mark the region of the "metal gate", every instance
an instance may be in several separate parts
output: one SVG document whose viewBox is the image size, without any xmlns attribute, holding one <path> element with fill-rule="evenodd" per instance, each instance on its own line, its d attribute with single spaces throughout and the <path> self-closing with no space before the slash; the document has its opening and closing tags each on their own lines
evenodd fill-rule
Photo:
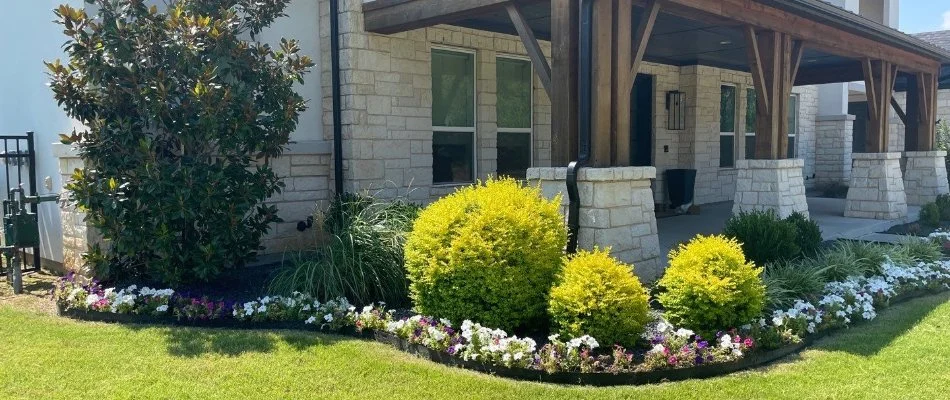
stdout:
<svg viewBox="0 0 950 400">
<path fill-rule="evenodd" d="M 0 135 L 0 139 L 3 143 L 0 157 L 3 161 L 3 174 L 2 179 L 3 189 L 0 193 L 0 200 L 14 200 L 14 195 L 11 190 L 20 186 L 31 196 L 37 196 L 37 183 L 34 140 L 34 132 L 30 131 L 22 135 Z M 30 272 L 39 271 L 41 262 L 40 247 L 34 247 L 30 249 L 24 249 L 19 257 L 23 265 L 23 272 Z M 30 204 L 32 214 L 37 212 L 37 204 Z M 2 209 L 4 215 L 10 215 L 13 210 Z M 5 209 L 7 201 L 3 203 Z"/>
</svg>

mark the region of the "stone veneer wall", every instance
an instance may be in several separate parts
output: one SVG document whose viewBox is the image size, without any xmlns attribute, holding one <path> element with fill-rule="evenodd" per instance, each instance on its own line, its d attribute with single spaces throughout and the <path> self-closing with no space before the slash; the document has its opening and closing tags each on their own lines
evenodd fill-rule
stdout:
<svg viewBox="0 0 950 400">
<path fill-rule="evenodd" d="M 738 173 L 737 191 L 734 198 L 733 213 L 737 214 L 741 212 L 774 210 L 779 217 L 785 218 L 796 212 L 809 216 L 808 206 L 806 201 L 804 181 L 802 174 L 804 159 L 785 159 L 783 160 L 741 160 L 737 163 Z"/>
<path fill-rule="evenodd" d="M 817 127 L 815 151 L 815 181 L 817 185 L 832 184 L 839 184 L 846 185 L 850 183 L 852 165 L 853 131 L 854 115 L 843 115 L 841 116 L 817 116 Z"/>
<path fill-rule="evenodd" d="M 345 189 L 349 191 L 370 190 L 382 197 L 406 196 L 413 200 L 427 202 L 454 191 L 459 185 L 432 185 L 431 51 L 433 47 L 474 51 L 476 55 L 476 178 L 483 179 L 495 173 L 497 164 L 496 83 L 496 56 L 525 57 L 526 52 L 518 37 L 453 26 L 438 26 L 389 35 L 367 33 L 363 29 L 362 0 L 341 0 L 340 12 L 342 121 Z M 535 75 L 533 107 L 533 166 L 549 166 L 551 158 L 551 117 L 550 100 Z M 324 121 L 327 140 L 332 132 L 329 41 L 329 1 L 321 0 L 320 19 Z M 544 41 L 542 47 L 545 54 L 550 55 L 550 45 Z"/>
<path fill-rule="evenodd" d="M 583 249 L 591 249 L 596 246 L 611 248 L 611 254 L 624 262 L 634 265 L 636 274 L 645 281 L 654 281 L 660 277 L 664 269 L 661 259 L 651 184 L 656 175 L 656 169 L 652 167 L 616 167 L 612 168 L 581 168 L 578 173 L 578 192 L 580 203 L 578 246 Z M 562 212 L 566 215 L 569 202 L 566 190 L 566 168 L 533 168 L 528 170 L 527 178 L 529 182 L 539 183 L 545 197 L 550 198 L 561 195 Z"/>
<path fill-rule="evenodd" d="M 946 151 L 923 151 L 919 152 L 904 152 L 905 166 L 903 176 L 907 204 L 919 206 L 934 202 L 940 194 L 950 194 L 950 184 L 948 184 L 946 164 L 945 163 Z"/>
<path fill-rule="evenodd" d="M 886 153 L 856 153 L 852 154 L 853 166 L 851 181 L 846 202 L 845 217 L 881 219 L 886 220 L 903 218 L 907 216 L 907 203 L 900 163 L 902 153 L 894 152 Z"/>
<path fill-rule="evenodd" d="M 266 203 L 276 205 L 278 209 L 278 214 L 285 222 L 276 224 L 264 238 L 262 243 L 265 247 L 264 253 L 268 254 L 291 250 L 301 250 L 315 247 L 319 235 L 313 230 L 299 232 L 296 228 L 298 221 L 306 220 L 319 207 L 325 206 L 330 197 L 329 185 L 330 163 L 329 146 L 325 143 L 315 142 L 292 144 L 284 156 L 270 162 L 277 174 L 282 177 L 285 187 L 282 192 L 271 197 Z M 101 240 L 101 236 L 83 220 L 85 215 L 74 208 L 60 202 L 63 225 L 64 258 L 63 267 L 69 271 L 79 271 L 82 266 L 82 255 L 89 245 Z M 83 168 L 83 162 L 71 147 L 64 145 L 54 145 L 54 153 L 59 160 L 59 167 L 63 183 L 69 182 L 74 169 Z"/>
</svg>

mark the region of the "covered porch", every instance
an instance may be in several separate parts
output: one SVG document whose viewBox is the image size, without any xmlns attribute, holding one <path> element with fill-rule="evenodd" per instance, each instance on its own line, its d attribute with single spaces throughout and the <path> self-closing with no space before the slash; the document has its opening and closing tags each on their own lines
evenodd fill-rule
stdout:
<svg viewBox="0 0 950 400">
<path fill-rule="evenodd" d="M 536 73 L 552 103 L 551 165 L 529 169 L 527 179 L 540 182 L 547 194 L 563 193 L 574 247 L 611 246 L 616 256 L 657 277 L 663 270 L 662 234 L 654 217 L 655 203 L 664 201 L 664 169 L 683 168 L 697 170 L 697 189 L 711 200 L 732 200 L 732 211 L 772 209 L 783 217 L 795 212 L 812 213 L 813 202 L 806 200 L 804 162 L 790 145 L 794 138 L 788 124 L 794 87 L 864 80 L 868 97 L 867 150 L 838 168 L 850 170 L 849 198 L 833 211 L 840 218 L 903 220 L 909 216 L 908 200 L 915 204 L 948 192 L 942 152 L 934 152 L 936 95 L 942 64 L 950 61 L 948 52 L 818 0 L 509 0 L 377 0 L 363 3 L 365 30 L 386 35 L 441 24 L 518 35 L 527 50 Z M 737 131 L 724 132 L 720 93 L 728 73 L 737 81 L 746 81 L 753 92 L 746 115 L 740 110 L 731 117 L 752 121 L 744 143 L 750 143 L 741 158 Z M 888 152 L 890 108 L 895 109 L 905 126 L 906 153 Z M 909 99 L 905 108 L 893 102 L 893 90 L 905 90 Z M 550 58 L 543 53 L 541 41 L 551 41 Z M 651 86 L 643 98 L 638 96 L 637 86 Z M 666 68 L 675 69 L 675 75 L 662 72 Z M 645 97 L 651 108 L 642 108 Z"/>
</svg>

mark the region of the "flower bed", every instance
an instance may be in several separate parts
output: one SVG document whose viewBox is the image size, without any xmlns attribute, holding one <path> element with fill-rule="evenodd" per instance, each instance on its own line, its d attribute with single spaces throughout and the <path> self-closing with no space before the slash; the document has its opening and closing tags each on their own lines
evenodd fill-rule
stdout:
<svg viewBox="0 0 950 400">
<path fill-rule="evenodd" d="M 54 288 L 54 298 L 62 315 L 80 319 L 140 323 L 162 323 L 219 327 L 307 329 L 369 337 L 433 361 L 517 379 L 570 384 L 608 385 L 635 384 L 717 376 L 757 366 L 797 352 L 825 333 L 875 318 L 879 309 L 901 300 L 950 288 L 950 260 L 902 267 L 888 262 L 883 265 L 881 275 L 868 278 L 858 277 L 828 284 L 815 304 L 801 299 L 792 307 L 739 328 L 717 334 L 715 339 L 707 340 L 686 329 L 674 327 L 662 320 L 652 323 L 644 337 L 651 345 L 638 352 L 616 347 L 604 352 L 595 338 L 585 336 L 564 340 L 553 334 L 541 347 L 533 338 L 521 338 L 467 320 L 457 327 L 450 321 L 421 316 L 396 319 L 384 307 L 371 305 L 358 310 L 344 299 L 321 303 L 301 293 L 288 297 L 270 296 L 244 303 L 226 302 L 178 295 L 172 291 L 145 288 L 105 289 L 94 282 L 84 283 L 71 276 L 63 277 Z"/>
</svg>

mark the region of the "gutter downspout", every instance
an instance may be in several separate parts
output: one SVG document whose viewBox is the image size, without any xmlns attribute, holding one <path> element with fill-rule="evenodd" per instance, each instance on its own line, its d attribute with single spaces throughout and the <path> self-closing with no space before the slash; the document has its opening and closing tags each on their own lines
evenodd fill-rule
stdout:
<svg viewBox="0 0 950 400">
<path fill-rule="evenodd" d="M 342 112 L 340 82 L 339 9 L 339 0 L 329 0 L 330 12 L 330 41 L 332 104 L 333 142 L 334 175 L 335 191 L 335 195 L 339 196 L 343 195 L 343 158 L 342 135 Z"/>
<path fill-rule="evenodd" d="M 567 254 L 576 254 L 578 242 L 580 203 L 577 182 L 577 176 L 579 169 L 585 166 L 590 159 L 591 139 L 591 88 L 593 20 L 593 0 L 581 0 L 579 35 L 579 44 L 578 91 L 579 99 L 578 126 L 578 160 L 572 162 L 567 166 L 566 182 L 569 200 L 568 215 L 568 230 L 569 228 Z"/>
</svg>

